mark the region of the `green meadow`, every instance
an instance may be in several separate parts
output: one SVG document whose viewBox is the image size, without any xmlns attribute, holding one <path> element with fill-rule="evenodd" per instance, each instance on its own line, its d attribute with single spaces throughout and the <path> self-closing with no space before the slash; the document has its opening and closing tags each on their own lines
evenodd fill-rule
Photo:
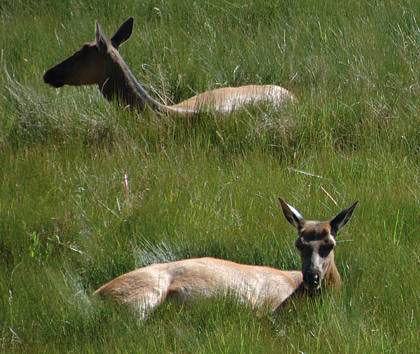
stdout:
<svg viewBox="0 0 420 354">
<path fill-rule="evenodd" d="M 0 348 L 1 352 L 234 353 L 415 353 L 419 351 L 420 237 L 420 2 L 412 0 L 386 1 L 346 1 L 180 0 L 174 1 L 0 0 Z M 210 256 L 250 264 L 266 265 L 282 269 L 300 269 L 300 260 L 294 245 L 296 233 L 283 217 L 276 200 L 280 195 L 309 219 L 329 219 L 358 199 L 359 203 L 351 220 L 339 235 L 335 259 L 344 282 L 340 294 L 325 290 L 320 296 L 295 299 L 277 314 L 255 312 L 231 299 L 197 300 L 190 304 L 165 303 L 144 323 L 124 307 L 92 297 L 93 290 L 114 277 L 144 265 L 192 257 Z M 95 20 L 99 21 L 108 37 L 131 15 L 135 20 L 132 38 L 119 50 L 135 75 L 160 102 L 175 103 L 212 88 L 252 84 L 279 84 L 296 94 L 298 103 L 278 112 L 268 107 L 250 107 L 227 117 L 207 113 L 187 120 L 143 112 L 131 111 L 104 99 L 96 86 L 51 88 L 41 80 L 45 71 L 94 39 Z"/>
</svg>

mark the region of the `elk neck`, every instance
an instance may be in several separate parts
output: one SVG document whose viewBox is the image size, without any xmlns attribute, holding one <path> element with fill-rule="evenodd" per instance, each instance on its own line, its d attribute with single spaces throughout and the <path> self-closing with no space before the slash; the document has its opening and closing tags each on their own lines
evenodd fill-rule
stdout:
<svg viewBox="0 0 420 354">
<path fill-rule="evenodd" d="M 324 279 L 326 286 L 335 289 L 339 290 L 341 288 L 342 280 L 341 282 L 341 277 L 336 266 L 335 261 L 334 253 L 333 252 L 330 256 L 330 260 L 326 268 L 326 272 L 324 278 Z"/>
<path fill-rule="evenodd" d="M 98 85 L 101 92 L 106 99 L 110 101 L 115 98 L 125 105 L 141 110 L 144 110 L 146 105 L 150 106 L 152 109 L 160 111 L 167 111 L 166 106 L 158 102 L 150 96 L 142 85 L 137 80 L 126 63 L 115 49 L 110 49 L 109 54 L 111 58 L 107 63 L 105 67 L 105 72 L 104 79 L 99 82 Z"/>
</svg>

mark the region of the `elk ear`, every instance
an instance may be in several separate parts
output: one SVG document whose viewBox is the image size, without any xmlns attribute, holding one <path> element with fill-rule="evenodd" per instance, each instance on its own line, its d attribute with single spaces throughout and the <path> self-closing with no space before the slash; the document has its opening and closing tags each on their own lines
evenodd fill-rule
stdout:
<svg viewBox="0 0 420 354">
<path fill-rule="evenodd" d="M 135 20 L 131 17 L 125 21 L 116 32 L 111 39 L 111 42 L 113 46 L 117 49 L 122 44 L 129 39 L 132 33 L 133 27 L 133 21 Z"/>
<path fill-rule="evenodd" d="M 357 200 L 353 205 L 346 209 L 342 211 L 330 221 L 330 223 L 332 231 L 333 236 L 335 237 L 338 231 L 349 221 L 356 206 L 358 202 Z"/>
<path fill-rule="evenodd" d="M 108 47 L 108 41 L 104 33 L 103 32 L 101 27 L 99 23 L 97 21 L 96 24 L 96 44 L 98 48 L 101 53 L 105 53 L 107 51 Z"/>
<path fill-rule="evenodd" d="M 293 207 L 285 202 L 282 198 L 278 198 L 279 201 L 284 215 L 288 221 L 288 222 L 294 226 L 299 230 L 303 227 L 305 221 L 303 217 L 298 210 Z"/>
</svg>

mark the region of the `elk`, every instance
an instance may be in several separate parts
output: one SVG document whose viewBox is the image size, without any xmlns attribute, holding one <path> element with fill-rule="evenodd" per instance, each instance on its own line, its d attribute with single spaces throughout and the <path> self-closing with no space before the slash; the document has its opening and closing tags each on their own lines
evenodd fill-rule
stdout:
<svg viewBox="0 0 420 354">
<path fill-rule="evenodd" d="M 283 199 L 278 198 L 285 218 L 298 230 L 298 236 L 295 244 L 301 256 L 302 269 L 286 271 L 263 266 L 240 264 L 226 260 L 207 257 L 187 259 L 165 263 L 153 264 L 122 275 L 112 280 L 96 290 L 95 294 L 129 305 L 138 311 L 143 319 L 160 304 L 168 299 L 176 299 L 184 302 L 193 298 L 207 298 L 217 295 L 232 295 L 240 301 L 247 304 L 256 309 L 264 307 L 274 312 L 279 308 L 281 304 L 293 294 L 298 293 L 314 293 L 319 290 L 325 278 L 325 286 L 338 289 L 341 285 L 341 279 L 334 261 L 334 251 L 337 233 L 350 219 L 357 202 L 350 207 L 342 211 L 332 219 L 324 222 L 305 220 L 298 210 L 286 203 Z"/>
<path fill-rule="evenodd" d="M 67 85 L 75 86 L 96 84 L 105 98 L 109 100 L 116 99 L 126 106 L 133 107 L 140 110 L 144 110 L 146 106 L 158 112 L 173 116 L 191 116 L 201 112 L 212 112 L 224 114 L 228 114 L 247 105 L 263 103 L 281 109 L 288 101 L 295 101 L 295 96 L 282 87 L 274 85 L 250 85 L 238 87 L 225 87 L 204 92 L 177 104 L 167 105 L 160 103 L 149 94 L 142 84 L 138 82 L 118 51 L 119 46 L 130 38 L 133 27 L 133 17 L 123 23 L 109 41 L 100 27 L 96 22 L 96 41 L 84 45 L 71 56 L 47 71 L 44 75 L 44 82 L 57 88 Z"/>
</svg>

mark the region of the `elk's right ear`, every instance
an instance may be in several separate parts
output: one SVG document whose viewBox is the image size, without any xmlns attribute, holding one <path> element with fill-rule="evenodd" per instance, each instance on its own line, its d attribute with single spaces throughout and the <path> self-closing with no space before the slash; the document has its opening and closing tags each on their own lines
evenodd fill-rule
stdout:
<svg viewBox="0 0 420 354">
<path fill-rule="evenodd" d="M 305 221 L 303 217 L 299 212 L 299 211 L 290 205 L 286 203 L 283 199 L 279 197 L 278 199 L 280 203 L 284 216 L 285 216 L 289 223 L 296 227 L 299 231 L 302 228 Z"/>
<path fill-rule="evenodd" d="M 125 21 L 116 32 L 111 39 L 111 42 L 113 46 L 117 49 L 122 44 L 129 39 L 132 33 L 133 27 L 133 21 L 135 20 L 131 17 Z"/>
<path fill-rule="evenodd" d="M 96 44 L 98 48 L 101 53 L 106 53 L 108 49 L 108 41 L 102 30 L 102 29 L 98 22 L 96 22 Z"/>
</svg>

